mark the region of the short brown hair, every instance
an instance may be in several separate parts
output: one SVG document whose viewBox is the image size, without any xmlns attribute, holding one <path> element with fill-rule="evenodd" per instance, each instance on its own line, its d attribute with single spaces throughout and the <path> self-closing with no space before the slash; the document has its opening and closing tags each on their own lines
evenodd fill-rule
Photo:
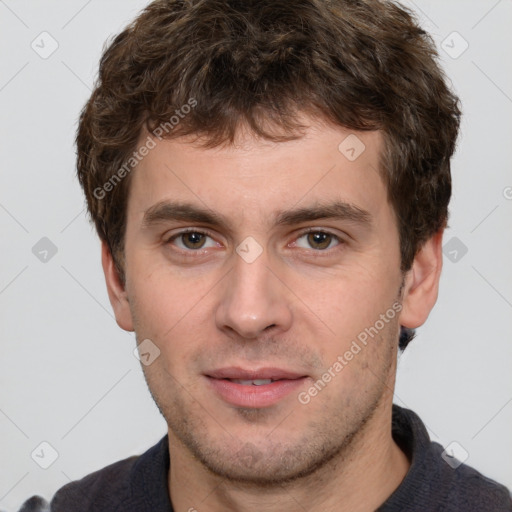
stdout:
<svg viewBox="0 0 512 512">
<path fill-rule="evenodd" d="M 112 41 L 101 58 L 98 83 L 82 112 L 77 135 L 78 177 L 86 195 L 89 211 L 102 240 L 107 241 L 121 278 L 124 282 L 124 237 L 130 176 L 126 163 L 132 158 L 144 128 L 162 138 L 161 126 L 167 126 L 165 138 L 197 134 L 207 147 L 232 143 L 242 123 L 258 136 L 277 141 L 298 137 L 301 129 L 298 113 L 306 113 L 352 130 L 381 130 L 385 141 L 381 164 L 391 203 L 398 218 L 402 270 L 408 271 L 421 244 L 446 225 L 451 191 L 450 162 L 458 132 L 460 113 L 457 98 L 453 95 L 438 64 L 434 43 L 407 9 L 394 2 L 381 0 L 157 0 L 148 5 L 139 17 Z M 193 105 L 184 116 L 184 105 Z"/>
</svg>

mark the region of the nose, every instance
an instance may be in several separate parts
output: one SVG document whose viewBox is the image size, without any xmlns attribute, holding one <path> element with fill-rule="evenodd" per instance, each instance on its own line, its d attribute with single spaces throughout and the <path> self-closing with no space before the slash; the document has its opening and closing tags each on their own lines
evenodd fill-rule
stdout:
<svg viewBox="0 0 512 512">
<path fill-rule="evenodd" d="M 234 268 L 223 281 L 223 287 L 220 301 L 216 310 L 216 323 L 218 328 L 230 335 L 237 334 L 237 338 L 256 339 L 264 333 L 268 335 L 270 331 L 277 333 L 288 330 L 292 322 L 292 311 L 290 307 L 291 299 L 289 290 L 277 273 L 270 268 L 267 255 L 265 251 L 256 260 L 249 263 L 235 253 L 234 258 Z"/>
</svg>

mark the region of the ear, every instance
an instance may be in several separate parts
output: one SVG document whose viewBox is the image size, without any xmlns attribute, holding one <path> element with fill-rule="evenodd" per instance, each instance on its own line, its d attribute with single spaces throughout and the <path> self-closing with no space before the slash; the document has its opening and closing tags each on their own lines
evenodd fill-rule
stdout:
<svg viewBox="0 0 512 512">
<path fill-rule="evenodd" d="M 102 241 L 102 265 L 105 277 L 109 299 L 115 314 L 117 324 L 123 329 L 127 331 L 134 331 L 132 317 L 127 294 L 125 287 L 121 282 L 110 250 L 106 242 Z"/>
<path fill-rule="evenodd" d="M 402 305 L 403 307 L 400 317 L 400 324 L 405 327 L 414 329 L 420 326 L 425 322 L 437 299 L 438 291 L 443 259 L 442 254 L 442 241 L 443 231 L 442 229 L 429 239 L 425 243 L 415 257 L 412 268 L 406 273 Z"/>
</svg>

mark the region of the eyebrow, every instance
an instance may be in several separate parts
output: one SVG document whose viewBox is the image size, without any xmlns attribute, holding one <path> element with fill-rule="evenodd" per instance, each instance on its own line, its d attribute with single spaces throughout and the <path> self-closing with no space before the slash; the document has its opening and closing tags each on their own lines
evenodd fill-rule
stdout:
<svg viewBox="0 0 512 512">
<path fill-rule="evenodd" d="M 198 207 L 192 204 L 163 201 L 152 206 L 145 211 L 142 222 L 142 229 L 148 229 L 157 224 L 169 221 L 181 221 L 194 222 L 213 225 L 217 225 L 222 227 L 226 227 L 226 223 L 222 217 L 207 209 Z"/>
<path fill-rule="evenodd" d="M 275 221 L 275 225 L 293 225 L 323 219 L 328 219 L 348 221 L 368 227 L 372 225 L 372 215 L 367 211 L 355 205 L 341 201 L 336 201 L 325 204 L 317 204 L 310 207 L 304 207 L 278 212 Z M 222 216 L 208 209 L 187 203 L 163 201 L 148 208 L 144 213 L 141 227 L 145 230 L 157 224 L 172 221 L 194 222 L 212 225 L 227 229 L 229 222 Z"/>
<path fill-rule="evenodd" d="M 337 201 L 332 203 L 315 205 L 311 207 L 306 207 L 283 212 L 279 213 L 276 222 L 279 225 L 291 225 L 311 221 L 323 219 L 328 219 L 349 221 L 369 227 L 373 218 L 369 212 L 355 205 L 341 201 Z"/>
</svg>

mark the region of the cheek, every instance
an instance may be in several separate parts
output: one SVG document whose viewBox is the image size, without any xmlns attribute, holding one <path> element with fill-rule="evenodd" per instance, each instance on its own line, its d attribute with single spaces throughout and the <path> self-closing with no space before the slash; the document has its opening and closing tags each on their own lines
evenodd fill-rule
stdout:
<svg viewBox="0 0 512 512">
<path fill-rule="evenodd" d="M 314 272 L 301 274 L 300 279 L 295 278 L 292 285 L 297 297 L 303 300 L 305 317 L 310 319 L 310 324 L 324 325 L 333 340 L 346 340 L 355 336 L 361 331 L 372 325 L 396 302 L 400 283 L 400 275 L 396 270 L 387 272 L 378 262 L 362 261 L 345 270 Z"/>
<path fill-rule="evenodd" d="M 195 278 L 185 277 L 168 265 L 162 264 L 153 264 L 149 261 L 141 258 L 139 263 L 135 258 L 129 271 L 132 278 L 128 284 L 128 291 L 135 314 L 136 324 L 136 330 L 139 336 L 153 337 L 159 339 L 164 338 L 175 330 L 179 324 L 188 320 L 197 310 L 202 297 L 206 295 L 211 286 L 207 280 L 201 277 Z"/>
</svg>

